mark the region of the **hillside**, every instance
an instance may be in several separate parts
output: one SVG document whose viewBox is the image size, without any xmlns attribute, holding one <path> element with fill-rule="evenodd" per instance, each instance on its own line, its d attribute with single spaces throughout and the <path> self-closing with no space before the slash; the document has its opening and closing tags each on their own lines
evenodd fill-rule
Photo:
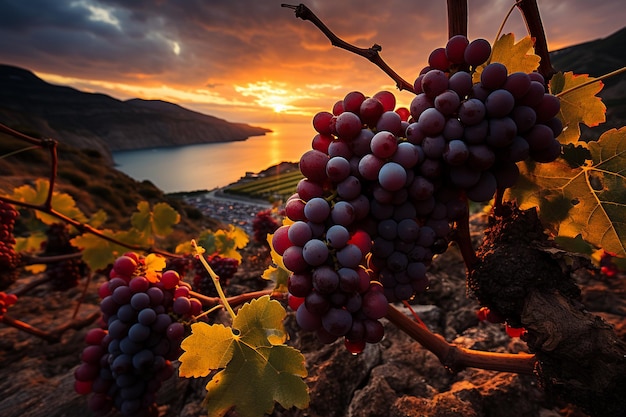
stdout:
<svg viewBox="0 0 626 417">
<path fill-rule="evenodd" d="M 125 150 L 244 140 L 251 136 L 264 135 L 269 129 L 237 123 L 233 123 L 214 117 L 191 111 L 177 105 L 160 101 L 133 100 L 121 101 L 103 94 L 87 93 L 68 87 L 49 84 L 27 70 L 7 65 L 0 65 L 0 123 L 25 133 L 50 137 L 82 149 L 96 150 L 110 159 L 110 152 Z"/>
</svg>

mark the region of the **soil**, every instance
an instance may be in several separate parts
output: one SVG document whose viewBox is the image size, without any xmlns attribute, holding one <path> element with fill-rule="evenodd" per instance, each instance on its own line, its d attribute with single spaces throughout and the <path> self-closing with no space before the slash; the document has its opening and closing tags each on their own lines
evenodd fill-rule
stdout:
<svg viewBox="0 0 626 417">
<path fill-rule="evenodd" d="M 272 417 L 372 417 L 376 416 L 407 417 L 427 416 L 434 417 L 586 417 L 585 413 L 576 407 L 545 396 L 534 376 L 470 369 L 452 373 L 441 365 L 437 358 L 385 320 L 386 336 L 380 344 L 369 345 L 361 355 L 350 355 L 340 341 L 330 345 L 321 345 L 313 335 L 298 330 L 291 312 L 285 324 L 290 336 L 289 343 L 301 350 L 305 356 L 309 373 L 306 382 L 310 390 L 311 405 L 307 410 L 285 409 L 277 405 Z M 85 417 L 94 415 L 87 409 L 85 397 L 76 394 L 73 389 L 73 373 L 80 361 L 84 335 L 96 323 L 63 332 L 60 341 L 52 343 L 5 325 L 0 325 L 0 417 Z M 476 314 L 478 303 L 466 295 L 465 270 L 459 251 L 453 245 L 446 253 L 437 257 L 430 269 L 431 286 L 426 294 L 413 301 L 412 307 L 429 328 L 457 345 L 478 350 L 514 353 L 528 350 L 523 340 L 507 336 L 502 325 L 479 322 Z M 99 310 L 95 287 L 106 278 L 96 275 L 85 290 L 86 283 L 64 292 L 53 291 L 43 284 L 20 296 L 17 304 L 9 309 L 8 314 L 43 330 L 51 330 L 70 321 L 83 295 L 76 317 L 85 319 Z M 610 278 L 597 274 L 582 274 L 578 280 L 586 307 L 614 326 L 619 336 L 626 341 L 626 281 L 623 276 Z M 193 417 L 206 415 L 201 406 L 207 379 L 187 379 L 172 377 L 161 389 L 159 399 L 160 417 Z M 232 295 L 262 288 L 266 285 L 259 277 L 270 261 L 267 249 L 260 244 L 250 244 L 244 251 L 244 259 L 227 290 Z M 41 277 L 24 275 L 7 292 L 14 291 Z M 396 306 L 407 314 L 412 314 L 403 305 Z M 478 230 L 474 236 L 477 243 L 482 237 Z M 236 412 L 229 412 L 229 417 L 239 416 Z M 484 223 L 480 216 L 474 222 Z"/>
</svg>

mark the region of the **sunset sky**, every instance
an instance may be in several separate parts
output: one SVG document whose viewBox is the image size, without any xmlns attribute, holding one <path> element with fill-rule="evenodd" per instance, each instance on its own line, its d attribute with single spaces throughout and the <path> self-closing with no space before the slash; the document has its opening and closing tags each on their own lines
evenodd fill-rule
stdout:
<svg viewBox="0 0 626 417">
<path fill-rule="evenodd" d="M 167 100 L 191 109 L 233 121 L 257 123 L 307 120 L 318 110 L 329 110 L 333 103 L 352 90 L 359 90 L 369 96 L 382 89 L 395 91 L 395 85 L 382 71 L 363 58 L 334 47 L 312 23 L 295 18 L 293 10 L 280 7 L 283 0 L 0 0 L 0 62 L 29 69 L 48 82 L 72 86 L 84 91 L 105 93 L 119 99 L 138 98 Z M 383 47 L 381 57 L 403 77 L 412 83 L 434 48 L 444 46 L 447 38 L 446 0 L 353 0 L 339 1 L 309 0 L 306 4 L 340 37 L 360 47 L 369 47 L 376 43 Z M 622 1 L 558 0 L 538 0 L 551 51 L 607 36 L 626 26 L 626 12 Z M 513 0 L 469 0 L 469 39 L 483 37 L 492 41 Z M 514 10 L 503 32 L 514 32 L 517 40 L 527 34 L 519 12 Z M 407 107 L 412 96 L 408 93 L 397 93 L 398 100 Z"/>
</svg>

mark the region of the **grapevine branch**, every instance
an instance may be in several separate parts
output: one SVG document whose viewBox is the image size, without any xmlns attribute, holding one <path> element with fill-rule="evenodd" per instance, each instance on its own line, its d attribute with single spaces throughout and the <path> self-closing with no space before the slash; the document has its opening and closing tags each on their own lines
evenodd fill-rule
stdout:
<svg viewBox="0 0 626 417">
<path fill-rule="evenodd" d="M 425 326 L 420 326 L 392 305 L 390 304 L 386 317 L 392 323 L 435 355 L 446 368 L 456 372 L 468 367 L 504 372 L 512 372 L 522 374 L 533 374 L 536 362 L 535 356 L 530 354 L 512 354 L 480 351 L 463 348 L 449 343 L 442 337 L 431 332 Z"/>
<path fill-rule="evenodd" d="M 67 322 L 48 332 L 44 331 L 24 322 L 13 318 L 5 313 L 0 319 L 1 322 L 12 327 L 43 339 L 51 343 L 55 343 L 59 342 L 63 333 L 70 329 L 80 329 L 94 322 L 100 316 L 100 312 L 96 311 L 82 319 L 78 319 Z"/>
<path fill-rule="evenodd" d="M 413 85 L 405 80 L 400 76 L 381 58 L 379 53 L 382 49 L 381 45 L 375 44 L 369 48 L 361 48 L 353 45 L 343 40 L 336 35 L 304 4 L 295 5 L 285 4 L 281 4 L 281 7 L 289 8 L 295 10 L 296 17 L 301 19 L 310 21 L 329 39 L 332 45 L 356 54 L 367 59 L 376 65 L 394 80 L 399 90 L 407 90 L 414 93 Z"/>
<path fill-rule="evenodd" d="M 269 289 L 270 290 L 265 290 L 250 292 L 226 298 L 229 305 L 233 307 L 243 304 L 266 295 L 268 295 L 273 299 L 282 300 L 286 298 L 286 294 L 285 293 Z M 190 295 L 202 302 L 203 306 L 212 307 L 218 305 L 222 305 L 222 300 L 218 297 L 210 297 L 194 291 L 190 291 Z"/>
</svg>

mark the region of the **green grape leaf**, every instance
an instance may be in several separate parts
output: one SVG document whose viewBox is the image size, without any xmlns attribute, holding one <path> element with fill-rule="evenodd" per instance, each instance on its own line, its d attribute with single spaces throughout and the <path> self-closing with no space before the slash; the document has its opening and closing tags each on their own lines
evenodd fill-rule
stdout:
<svg viewBox="0 0 626 417">
<path fill-rule="evenodd" d="M 153 208 L 153 230 L 156 235 L 161 236 L 166 236 L 172 233 L 172 226 L 180 222 L 180 214 L 168 204 L 163 202 L 159 202 Z"/>
<path fill-rule="evenodd" d="M 145 201 L 142 201 L 137 204 L 137 211 L 131 215 L 131 225 L 136 229 L 142 233 L 147 234 L 151 234 L 152 230 L 151 219 L 152 221 L 152 215 L 149 203 Z"/>
<path fill-rule="evenodd" d="M 587 142 L 579 141 L 580 135 L 580 124 L 582 123 L 590 127 L 594 127 L 606 121 L 606 108 L 600 97 L 595 96 L 603 89 L 603 83 L 598 81 L 571 91 L 567 91 L 574 87 L 595 79 L 586 75 L 576 75 L 571 72 L 561 73 L 561 72 L 554 75 L 551 80 L 549 86 L 551 94 L 556 95 L 565 92 L 560 98 L 561 109 L 558 116 L 563 125 L 563 131 L 558 138 L 562 144 L 574 143 L 578 145 L 585 146 Z"/>
<path fill-rule="evenodd" d="M 220 417 L 234 407 L 240 415 L 248 417 L 260 417 L 273 412 L 275 400 L 287 409 L 295 406 L 302 409 L 308 407 L 309 399 L 306 384 L 300 379 L 306 375 L 306 371 L 301 353 L 291 347 L 283 345 L 278 346 L 254 348 L 245 344 L 238 344 L 234 352 L 233 357 L 225 369 L 217 373 L 207 385 L 207 395 L 203 404 L 207 407 L 208 415 Z"/>
<path fill-rule="evenodd" d="M 621 257 L 626 257 L 626 160 L 626 126 L 618 130 L 614 129 L 605 132 L 597 142 L 588 143 L 591 158 L 585 165 L 573 168 L 560 158 L 549 164 L 540 164 L 528 163 L 520 164 L 521 180 L 517 186 L 509 191 L 507 198 L 515 198 L 522 209 L 538 206 L 542 222 L 558 235 L 573 238 L 580 234 L 585 241 L 598 248 L 602 248 Z"/>
<path fill-rule="evenodd" d="M 100 228 L 105 222 L 107 218 L 107 213 L 103 210 L 101 209 L 94 213 L 88 221 L 87 224 L 94 228 Z"/>
<path fill-rule="evenodd" d="M 287 313 L 277 301 L 271 300 L 269 296 L 264 296 L 242 306 L 233 321 L 234 331 L 219 324 L 196 323 L 192 325 L 192 334 L 180 344 L 184 352 L 180 358 L 179 375 L 185 377 L 197 377 L 209 375 L 210 371 L 218 371 L 206 385 L 207 393 L 204 403 L 210 416 L 220 417 L 235 407 L 239 414 L 249 417 L 261 417 L 266 413 L 272 413 L 275 401 L 287 408 L 293 407 L 306 408 L 309 402 L 308 390 L 302 378 L 307 376 L 303 355 L 294 348 L 282 344 L 287 337 L 282 322 Z"/>
<path fill-rule="evenodd" d="M 166 236 L 172 232 L 172 226 L 176 224 L 180 221 L 180 216 L 168 203 L 157 203 L 151 211 L 149 203 L 145 201 L 140 201 L 137 206 L 137 211 L 131 215 L 131 225 L 136 229 L 142 233 L 149 235 Z"/>
<path fill-rule="evenodd" d="M 15 200 L 37 205 L 45 204 L 48 194 L 49 186 L 49 182 L 43 179 L 37 179 L 34 184 L 34 187 L 30 185 L 25 185 L 15 188 L 11 197 Z M 51 203 L 52 208 L 58 212 L 74 220 L 84 223 L 88 220 L 85 214 L 77 207 L 74 198 L 68 194 L 64 193 L 53 192 Z M 47 225 L 55 224 L 61 222 L 58 218 L 45 213 L 36 209 L 35 214 L 38 219 Z"/>
<path fill-rule="evenodd" d="M 498 62 L 506 66 L 509 74 L 516 72 L 522 72 L 529 73 L 534 71 L 539 67 L 540 57 L 534 53 L 534 42 L 528 35 L 515 44 L 515 38 L 514 34 L 510 33 L 501 36 L 493 45 L 491 57 L 487 63 L 482 65 L 477 68 L 473 75 L 473 82 L 476 83 L 480 81 L 480 76 L 485 66 L 489 63 Z"/>
</svg>

